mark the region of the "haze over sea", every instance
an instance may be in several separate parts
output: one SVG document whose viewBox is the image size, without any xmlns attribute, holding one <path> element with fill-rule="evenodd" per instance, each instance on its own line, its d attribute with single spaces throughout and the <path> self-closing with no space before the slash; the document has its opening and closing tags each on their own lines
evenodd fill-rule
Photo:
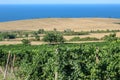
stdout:
<svg viewBox="0 0 120 80">
<path fill-rule="evenodd" d="M 10 5 L 4 4 L 6 5 L 0 5 L 0 22 L 12 21 L 19 20 L 29 19 L 40 18 L 95 18 L 93 17 L 98 18 L 96 17 L 103 18 L 120 18 L 120 4 L 60 4 L 56 5 L 58 4 L 52 4 L 54 5 L 50 4 L 35 5 L 31 4 L 33 5 L 28 4 L 30 5 Z"/>
</svg>

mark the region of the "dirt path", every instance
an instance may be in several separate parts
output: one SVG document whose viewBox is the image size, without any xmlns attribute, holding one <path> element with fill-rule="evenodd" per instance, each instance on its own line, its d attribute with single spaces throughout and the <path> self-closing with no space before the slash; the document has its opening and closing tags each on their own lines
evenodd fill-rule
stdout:
<svg viewBox="0 0 120 80">
<path fill-rule="evenodd" d="M 22 44 L 22 42 L 20 41 L 0 41 L 0 45 L 11 45 Z M 32 41 L 31 44 L 33 45 L 37 45 L 46 44 L 48 43 L 44 42 Z"/>
<path fill-rule="evenodd" d="M 82 38 L 89 37 L 94 37 L 100 39 L 106 35 L 108 35 L 112 33 L 113 32 L 109 33 L 91 33 L 88 35 L 76 35 L 68 36 L 64 36 L 65 39 L 68 40 L 72 39 L 74 37 L 78 37 Z M 116 36 L 119 37 L 120 37 L 120 32 L 116 32 Z"/>
<path fill-rule="evenodd" d="M 20 41 L 0 41 L 0 45 L 11 45 L 22 44 L 22 42 Z M 67 43 L 81 43 L 94 42 L 104 42 L 102 41 L 74 41 L 76 42 L 72 41 L 70 42 L 64 42 Z M 34 45 L 35 45 L 48 44 L 47 42 L 42 42 L 36 41 L 32 41 L 31 44 Z"/>
</svg>

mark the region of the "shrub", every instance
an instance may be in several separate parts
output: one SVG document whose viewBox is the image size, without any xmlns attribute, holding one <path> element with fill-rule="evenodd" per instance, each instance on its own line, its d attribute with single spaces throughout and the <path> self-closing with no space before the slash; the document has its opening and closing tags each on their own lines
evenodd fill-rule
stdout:
<svg viewBox="0 0 120 80">
<path fill-rule="evenodd" d="M 44 29 L 40 29 L 36 32 L 39 34 L 43 34 L 44 33 Z"/>
<path fill-rule="evenodd" d="M 12 33 L 11 33 L 3 32 L 5 33 L 0 33 L 0 38 L 1 40 L 8 39 L 15 39 L 16 38 L 16 34 Z"/>
<path fill-rule="evenodd" d="M 35 36 L 39 34 L 37 32 L 33 32 L 33 36 Z"/>
<path fill-rule="evenodd" d="M 77 32 L 72 31 L 70 32 L 64 32 L 64 35 L 88 35 L 90 33 L 85 31 Z"/>
<path fill-rule="evenodd" d="M 117 41 L 118 38 L 117 38 L 115 33 L 113 33 L 109 35 L 105 35 L 102 39 L 106 41 L 111 41 L 109 42 L 113 41 Z"/>
<path fill-rule="evenodd" d="M 35 40 L 39 41 L 40 40 L 40 36 L 38 35 L 36 35 L 35 38 Z"/>
<path fill-rule="evenodd" d="M 63 38 L 62 34 L 61 34 L 57 32 L 50 32 L 46 34 L 43 39 L 45 42 L 56 43 L 63 43 L 64 42 L 64 38 Z"/>
<path fill-rule="evenodd" d="M 30 45 L 31 44 L 30 40 L 26 39 L 23 39 L 22 42 L 24 45 Z"/>
<path fill-rule="evenodd" d="M 70 41 L 89 41 L 100 40 L 94 37 L 87 37 L 83 38 L 77 37 L 72 37 L 74 38 L 70 39 Z"/>
<path fill-rule="evenodd" d="M 16 37 L 16 35 L 14 34 L 9 34 L 7 35 L 8 39 L 15 39 Z"/>
</svg>

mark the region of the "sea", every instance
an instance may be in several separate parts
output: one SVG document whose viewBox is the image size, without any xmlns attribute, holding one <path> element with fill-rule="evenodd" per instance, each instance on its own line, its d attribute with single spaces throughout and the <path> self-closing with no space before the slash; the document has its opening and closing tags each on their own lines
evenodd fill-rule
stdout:
<svg viewBox="0 0 120 80">
<path fill-rule="evenodd" d="M 47 18 L 120 18 L 120 4 L 17 4 L 19 5 L 15 4 L 13 5 L 11 4 L 1 4 L 0 7 L 0 22 L 5 22 L 9 21 L 22 20 L 30 19 Z"/>
</svg>

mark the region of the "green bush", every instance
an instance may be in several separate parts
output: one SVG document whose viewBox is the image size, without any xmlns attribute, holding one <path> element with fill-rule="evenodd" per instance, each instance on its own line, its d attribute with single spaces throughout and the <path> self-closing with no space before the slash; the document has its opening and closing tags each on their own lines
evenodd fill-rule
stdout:
<svg viewBox="0 0 120 80">
<path fill-rule="evenodd" d="M 68 41 L 93 41 L 100 40 L 94 37 L 87 37 L 83 38 L 77 37 L 74 37 Z"/>
<path fill-rule="evenodd" d="M 97 31 L 91 30 L 90 33 L 103 33 L 116 32 L 120 32 L 119 28 L 118 30 L 112 30 L 106 29 L 108 30 L 95 30 Z"/>
<path fill-rule="evenodd" d="M 106 35 L 101 39 L 103 40 L 112 42 L 110 41 L 117 41 L 118 37 L 117 38 L 115 33 L 111 33 L 113 34 Z"/>
<path fill-rule="evenodd" d="M 31 44 L 30 40 L 26 39 L 23 39 L 22 42 L 24 45 L 30 45 Z"/>
<path fill-rule="evenodd" d="M 15 39 L 16 38 L 16 34 L 9 34 L 7 35 L 8 39 Z"/>
<path fill-rule="evenodd" d="M 63 43 L 64 42 L 64 38 L 63 38 L 62 34 L 61 34 L 57 32 L 50 32 L 48 33 L 44 36 L 43 41 L 53 43 Z"/>
<path fill-rule="evenodd" d="M 35 38 L 36 41 L 40 41 L 40 36 L 38 35 L 36 35 Z"/>
<path fill-rule="evenodd" d="M 16 38 L 16 34 L 14 33 L 2 32 L 4 33 L 0 33 L 0 40 L 9 39 L 15 39 Z"/>
<path fill-rule="evenodd" d="M 68 31 L 70 32 L 64 32 L 64 35 L 89 35 L 89 32 L 81 31 L 82 32 L 78 32 L 70 31 L 72 32 Z"/>
<path fill-rule="evenodd" d="M 39 34 L 43 34 L 44 33 L 44 29 L 40 29 L 36 32 Z"/>
</svg>

